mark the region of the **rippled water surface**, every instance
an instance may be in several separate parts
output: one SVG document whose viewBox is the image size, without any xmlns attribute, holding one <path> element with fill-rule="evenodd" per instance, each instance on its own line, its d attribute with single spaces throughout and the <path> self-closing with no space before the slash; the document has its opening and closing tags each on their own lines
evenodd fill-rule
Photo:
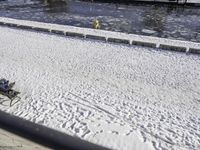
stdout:
<svg viewBox="0 0 200 150">
<path fill-rule="evenodd" d="M 111 3 L 91 2 L 87 1 L 67 0 L 0 0 L 0 16 L 29 20 L 60 24 L 67 25 L 71 25 L 81 27 L 85 27 L 89 28 L 92 27 L 92 21 L 97 17 L 100 21 L 102 29 L 122 32 L 163 37 L 167 38 L 185 40 L 197 42 L 200 42 L 200 7 L 184 6 L 165 5 L 149 4 L 123 4 Z"/>
</svg>

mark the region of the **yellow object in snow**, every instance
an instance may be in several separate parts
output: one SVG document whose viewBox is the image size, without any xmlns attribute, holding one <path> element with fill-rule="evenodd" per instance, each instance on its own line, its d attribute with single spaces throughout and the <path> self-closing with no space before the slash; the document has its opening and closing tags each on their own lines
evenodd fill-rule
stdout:
<svg viewBox="0 0 200 150">
<path fill-rule="evenodd" d="M 95 19 L 93 22 L 93 28 L 96 29 L 100 29 L 100 25 L 99 20 Z"/>
</svg>

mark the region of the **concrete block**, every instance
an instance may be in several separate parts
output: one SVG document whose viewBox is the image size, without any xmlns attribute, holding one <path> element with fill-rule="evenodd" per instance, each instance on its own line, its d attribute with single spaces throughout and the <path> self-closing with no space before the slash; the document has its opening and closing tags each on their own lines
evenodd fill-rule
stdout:
<svg viewBox="0 0 200 150">
<path fill-rule="evenodd" d="M 0 25 L 5 25 L 4 22 L 0 22 Z"/>
<path fill-rule="evenodd" d="M 21 25 L 20 25 L 16 27 L 19 27 L 17 28 L 24 29 L 29 29 L 30 30 L 31 29 L 32 31 L 32 27 L 31 26 Z"/>
<path fill-rule="evenodd" d="M 13 27 L 17 27 L 17 24 L 9 23 L 5 23 L 6 26 Z"/>
<path fill-rule="evenodd" d="M 176 51 L 181 52 L 186 52 L 187 50 L 187 48 L 186 47 L 176 46 L 170 45 L 160 44 L 159 48 L 166 50 Z"/>
<path fill-rule="evenodd" d="M 72 32 L 66 32 L 66 36 L 76 37 L 83 38 L 85 37 L 84 34 Z"/>
<path fill-rule="evenodd" d="M 7 26 L 6 23 L 2 22 L 0 22 L 0 25 L 3 26 Z"/>
<path fill-rule="evenodd" d="M 51 33 L 53 33 L 61 35 L 65 35 L 65 32 L 64 31 L 56 30 L 51 30 Z"/>
<path fill-rule="evenodd" d="M 97 40 L 106 41 L 106 38 L 101 36 L 91 35 L 86 35 L 86 38 L 91 39 Z"/>
<path fill-rule="evenodd" d="M 156 48 L 156 43 L 145 42 L 141 41 L 132 41 L 132 45 L 144 46 L 147 47 Z"/>
<path fill-rule="evenodd" d="M 111 42 L 124 44 L 130 44 L 130 41 L 125 39 L 112 38 L 108 38 L 108 40 L 106 41 Z"/>
<path fill-rule="evenodd" d="M 43 32 L 50 32 L 49 29 L 45 28 L 35 27 L 31 28 L 36 31 Z"/>
<path fill-rule="evenodd" d="M 200 54 L 200 48 L 190 48 L 189 51 L 190 53 L 199 54 Z"/>
</svg>

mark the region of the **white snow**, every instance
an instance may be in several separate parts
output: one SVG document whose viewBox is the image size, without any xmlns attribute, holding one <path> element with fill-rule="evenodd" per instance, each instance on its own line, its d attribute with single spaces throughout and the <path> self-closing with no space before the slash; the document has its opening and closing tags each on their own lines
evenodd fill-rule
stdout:
<svg viewBox="0 0 200 150">
<path fill-rule="evenodd" d="M 5 78 L 16 82 L 15 89 L 21 92 L 20 96 L 22 100 L 11 107 L 7 106 L 7 102 L 0 104 L 0 109 L 37 123 L 50 127 L 95 143 L 115 149 L 125 150 L 130 149 L 143 150 L 160 149 L 173 149 L 177 150 L 186 149 L 192 149 L 196 150 L 200 149 L 200 59 L 199 55 L 187 55 L 183 53 L 156 50 L 148 48 L 133 46 L 117 45 L 101 42 L 59 36 L 34 32 L 12 29 L 0 26 L 0 78 Z"/>
<path fill-rule="evenodd" d="M 148 34 L 153 34 L 157 31 L 147 29 L 143 29 L 142 32 Z"/>
</svg>

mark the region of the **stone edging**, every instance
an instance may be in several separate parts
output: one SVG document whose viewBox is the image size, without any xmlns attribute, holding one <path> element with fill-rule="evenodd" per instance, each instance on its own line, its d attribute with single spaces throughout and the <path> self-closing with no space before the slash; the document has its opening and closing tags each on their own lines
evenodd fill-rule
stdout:
<svg viewBox="0 0 200 150">
<path fill-rule="evenodd" d="M 106 42 L 118 43 L 122 44 L 133 45 L 143 46 L 147 47 L 160 49 L 173 51 L 191 53 L 196 54 L 200 54 L 200 43 L 191 42 L 175 40 L 161 38 L 145 36 L 142 36 L 131 34 L 120 33 L 108 31 L 89 29 L 76 27 L 60 25 L 44 23 L 38 22 L 21 20 L 6 18 L 0 17 L 0 25 L 3 26 L 15 27 L 15 28 L 32 30 L 42 32 L 51 33 L 55 34 L 68 36 L 72 37 L 85 38 L 94 40 L 98 40 Z"/>
</svg>

